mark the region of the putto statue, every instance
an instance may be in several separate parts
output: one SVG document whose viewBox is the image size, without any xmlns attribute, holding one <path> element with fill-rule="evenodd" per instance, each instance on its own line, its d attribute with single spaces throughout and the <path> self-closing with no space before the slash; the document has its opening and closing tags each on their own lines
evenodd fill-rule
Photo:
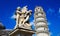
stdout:
<svg viewBox="0 0 60 36">
<path fill-rule="evenodd" d="M 18 28 L 18 27 L 22 28 L 31 29 L 31 24 L 29 22 L 29 18 L 31 14 L 32 10 L 29 10 L 28 12 L 27 6 L 22 7 L 24 8 L 17 7 L 16 14 L 16 19 L 15 17 L 16 21 L 16 25 L 14 29 Z"/>
</svg>

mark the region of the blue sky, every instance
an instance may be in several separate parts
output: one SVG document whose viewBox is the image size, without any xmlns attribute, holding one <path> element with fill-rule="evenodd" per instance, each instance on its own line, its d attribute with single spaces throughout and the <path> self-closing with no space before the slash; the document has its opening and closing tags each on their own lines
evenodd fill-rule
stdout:
<svg viewBox="0 0 60 36">
<path fill-rule="evenodd" d="M 0 21 L 2 21 L 3 25 L 6 27 L 6 29 L 13 29 L 15 25 L 15 20 L 13 18 L 11 18 L 14 15 L 16 9 L 19 5 L 20 7 L 26 6 L 27 5 L 28 6 L 28 9 L 31 9 L 32 11 L 33 12 L 31 17 L 30 17 L 30 22 L 32 22 L 34 20 L 33 14 L 34 14 L 34 10 L 36 6 L 42 6 L 45 12 L 46 12 L 46 17 L 47 17 L 48 25 L 49 26 L 49 29 L 51 33 L 51 36 L 59 36 L 60 35 L 60 0 L 0 0 Z M 31 18 L 32 17 L 32 18 Z"/>
</svg>

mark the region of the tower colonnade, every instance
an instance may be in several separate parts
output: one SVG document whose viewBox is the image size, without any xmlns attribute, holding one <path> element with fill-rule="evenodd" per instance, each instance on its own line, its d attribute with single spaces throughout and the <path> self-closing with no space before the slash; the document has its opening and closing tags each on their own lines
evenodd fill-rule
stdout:
<svg viewBox="0 0 60 36">
<path fill-rule="evenodd" d="M 35 28 L 36 32 L 36 35 L 39 36 L 49 36 L 49 31 L 47 23 L 46 15 L 45 12 L 44 12 L 42 7 L 37 6 L 35 9 L 34 17 L 35 23 L 36 30 Z"/>
</svg>

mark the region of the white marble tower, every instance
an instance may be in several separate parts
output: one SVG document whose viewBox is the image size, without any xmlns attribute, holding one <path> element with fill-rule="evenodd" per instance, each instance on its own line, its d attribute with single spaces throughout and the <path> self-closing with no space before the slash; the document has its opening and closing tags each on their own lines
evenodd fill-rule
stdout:
<svg viewBox="0 0 60 36">
<path fill-rule="evenodd" d="M 39 36 L 49 36 L 49 31 L 47 23 L 46 15 L 45 12 L 44 12 L 42 7 L 38 6 L 35 8 L 35 10 L 34 17 L 36 30 L 36 35 Z"/>
</svg>

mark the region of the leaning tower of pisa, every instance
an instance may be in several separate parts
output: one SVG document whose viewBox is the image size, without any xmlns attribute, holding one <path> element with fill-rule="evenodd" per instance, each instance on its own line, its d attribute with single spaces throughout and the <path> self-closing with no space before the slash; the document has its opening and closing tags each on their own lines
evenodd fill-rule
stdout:
<svg viewBox="0 0 60 36">
<path fill-rule="evenodd" d="M 39 36 L 49 36 L 49 31 L 47 23 L 46 15 L 45 12 L 44 12 L 42 7 L 38 6 L 35 8 L 35 10 L 34 17 L 36 30 L 36 35 Z"/>
</svg>

